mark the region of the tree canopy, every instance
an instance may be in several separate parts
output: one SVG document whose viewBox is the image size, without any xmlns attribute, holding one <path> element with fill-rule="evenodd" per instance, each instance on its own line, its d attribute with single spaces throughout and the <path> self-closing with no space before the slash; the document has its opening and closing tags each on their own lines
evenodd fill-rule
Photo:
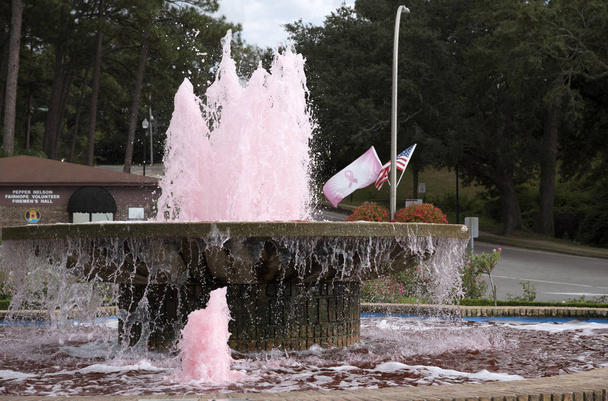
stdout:
<svg viewBox="0 0 608 401">
<path fill-rule="evenodd" d="M 399 54 L 399 142 L 404 148 L 415 142 L 419 144 L 413 168 L 418 171 L 427 166 L 458 167 L 463 179 L 480 183 L 500 196 L 504 231 L 532 229 L 553 235 L 557 178 L 603 171 L 607 143 L 600 143 L 606 120 L 605 86 L 600 85 L 607 79 L 608 53 L 605 40 L 608 17 L 608 6 L 602 0 L 510 0 L 498 2 L 490 0 L 418 0 L 407 2 L 410 13 L 402 15 Z M 291 36 L 307 60 L 311 94 L 320 128 L 320 149 L 325 149 L 330 160 L 324 167 L 325 176 L 331 175 L 373 144 L 383 160 L 388 160 L 392 49 L 395 13 L 401 2 L 390 0 L 356 0 L 354 9 L 343 7 L 328 17 L 321 27 L 296 22 L 287 26 Z M 519 198 L 521 185 L 536 185 L 538 189 L 538 218 L 532 223 L 523 221 Z"/>
<path fill-rule="evenodd" d="M 155 161 L 162 159 L 164 130 L 171 116 L 174 93 L 183 79 L 188 77 L 202 94 L 214 75 L 214 69 L 221 56 L 221 39 L 229 29 L 233 30 L 236 43 L 233 47 L 236 58 L 246 64 L 257 63 L 262 50 L 247 45 L 240 38 L 241 26 L 211 16 L 219 8 L 216 0 L 167 1 L 163 0 L 59 0 L 43 1 L 34 0 L 23 3 L 19 68 L 19 84 L 16 93 L 17 113 L 14 125 L 14 152 L 37 153 L 53 159 L 64 159 L 77 162 L 122 164 L 127 158 L 126 151 L 133 152 L 128 162 L 142 163 L 145 136 L 140 123 L 153 112 L 154 146 Z M 11 19 L 11 4 L 4 2 L 0 7 L 0 23 L 5 29 L 0 30 L 0 109 L 4 110 L 7 85 Z"/>
<path fill-rule="evenodd" d="M 608 127 L 608 4 L 603 0 L 412 0 L 405 3 L 410 11 L 400 17 L 398 135 L 399 151 L 417 142 L 416 154 L 409 166 L 415 176 L 427 167 L 456 168 L 462 180 L 479 183 L 499 199 L 504 232 L 528 228 L 551 236 L 561 215 L 575 218 L 587 243 L 608 244 L 608 205 L 605 201 L 608 145 L 604 135 Z M 154 159 L 159 161 L 163 153 L 164 131 L 172 113 L 174 92 L 186 76 L 201 94 L 212 79 L 221 54 L 221 38 L 232 28 L 236 42 L 232 49 L 244 75 L 271 58 L 271 53 L 248 45 L 239 38 L 240 26 L 211 15 L 218 7 L 218 0 L 34 0 L 2 2 L 0 8 L 0 113 L 4 153 L 31 153 L 83 163 L 124 164 L 126 171 L 144 159 L 145 136 L 140 121 L 153 115 Z M 318 27 L 298 20 L 286 26 L 297 51 L 306 57 L 308 87 L 318 130 L 313 147 L 319 166 L 319 184 L 374 145 L 382 160 L 389 160 L 393 41 L 396 9 L 403 3 L 395 0 L 356 0 L 354 7 L 341 6 Z M 533 193 L 535 217 L 521 207 L 526 194 Z M 21 32 L 19 41 L 14 40 L 17 29 Z"/>
</svg>

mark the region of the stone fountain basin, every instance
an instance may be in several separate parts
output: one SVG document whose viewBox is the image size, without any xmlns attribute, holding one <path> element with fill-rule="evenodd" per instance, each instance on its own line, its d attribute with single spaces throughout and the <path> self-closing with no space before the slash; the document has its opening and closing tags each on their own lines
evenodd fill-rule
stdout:
<svg viewBox="0 0 608 401">
<path fill-rule="evenodd" d="M 46 249 L 44 254 L 57 258 L 68 253 L 67 265 L 81 270 L 78 275 L 114 282 L 149 283 L 151 279 L 158 283 L 192 281 L 217 285 L 266 283 L 274 281 L 293 282 L 313 282 L 321 280 L 353 281 L 373 278 L 420 264 L 432 256 L 441 242 L 451 239 L 468 239 L 467 227 L 462 225 L 409 223 L 350 222 L 141 222 L 135 223 L 113 222 L 76 224 L 35 225 L 3 228 L 3 243 L 18 245 L 19 241 L 34 241 L 37 247 Z"/>
</svg>

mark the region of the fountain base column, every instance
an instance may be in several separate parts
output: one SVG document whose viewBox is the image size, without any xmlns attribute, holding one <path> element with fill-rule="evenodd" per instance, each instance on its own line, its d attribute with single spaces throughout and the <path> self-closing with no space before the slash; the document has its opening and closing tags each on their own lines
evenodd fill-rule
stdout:
<svg viewBox="0 0 608 401">
<path fill-rule="evenodd" d="M 229 327 L 231 334 L 229 344 L 231 349 L 241 352 L 254 352 L 274 349 L 289 350 L 305 350 L 316 344 L 324 348 L 348 346 L 360 342 L 360 284 L 354 282 L 276 283 L 229 285 L 227 295 L 232 318 Z"/>
<path fill-rule="evenodd" d="M 305 350 L 315 345 L 325 348 L 347 346 L 360 342 L 360 282 L 336 282 L 290 283 L 272 282 L 260 284 L 237 284 L 227 285 L 227 301 L 232 319 L 229 324 L 230 337 L 229 344 L 231 349 L 241 352 L 269 351 L 273 349 L 288 350 Z M 134 346 L 142 346 L 152 350 L 169 351 L 173 349 L 190 312 L 205 307 L 209 297 L 209 288 L 200 285 L 188 284 L 178 289 L 169 285 L 121 285 L 119 331 L 121 342 Z"/>
<path fill-rule="evenodd" d="M 178 287 L 165 284 L 121 284 L 119 300 L 119 341 L 130 346 L 139 346 L 158 351 L 172 351 L 186 322 L 188 314 L 195 310 L 204 308 L 209 300 L 210 290 L 206 287 L 196 284 L 188 284 Z"/>
</svg>

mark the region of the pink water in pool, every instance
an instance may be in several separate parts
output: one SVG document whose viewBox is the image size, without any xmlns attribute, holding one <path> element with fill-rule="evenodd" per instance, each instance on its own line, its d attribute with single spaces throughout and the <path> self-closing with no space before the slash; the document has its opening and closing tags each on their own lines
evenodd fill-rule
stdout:
<svg viewBox="0 0 608 401">
<path fill-rule="evenodd" d="M 526 379 L 572 373 L 608 366 L 608 324 L 582 322 L 552 323 L 493 322 L 489 323 L 444 321 L 436 319 L 383 317 L 362 319 L 362 343 L 353 347 L 325 349 L 314 348 L 301 352 L 275 352 L 248 354 L 232 353 L 231 369 L 243 373 L 242 377 L 230 383 L 210 383 L 204 379 L 181 383 L 171 380 L 175 372 L 182 369 L 179 356 L 124 350 L 117 348 L 116 319 L 95 326 L 73 327 L 62 334 L 44 331 L 34 326 L 9 327 L 0 325 L 0 392 L 4 395 L 36 395 L 40 396 L 190 394 L 241 392 L 273 392 L 303 390 L 328 390 L 437 385 Z"/>
</svg>

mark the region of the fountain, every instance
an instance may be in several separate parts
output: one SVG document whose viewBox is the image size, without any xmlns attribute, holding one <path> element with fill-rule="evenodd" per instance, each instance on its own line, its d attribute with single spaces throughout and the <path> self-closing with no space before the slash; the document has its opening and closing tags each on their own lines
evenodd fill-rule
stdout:
<svg viewBox="0 0 608 401">
<path fill-rule="evenodd" d="M 166 171 L 156 221 L 137 223 L 122 222 L 87 224 L 39 225 L 3 228 L 2 266 L 9 269 L 16 285 L 8 325 L 0 325 L 0 386 L 5 394 L 34 395 L 147 394 L 196 392 L 289 391 L 295 389 L 339 389 L 507 380 L 543 375 L 550 369 L 539 355 L 530 365 L 539 370 L 501 373 L 492 361 L 478 360 L 492 351 L 524 353 L 496 333 L 503 330 L 487 323 L 480 327 L 434 320 L 361 319 L 358 287 L 362 280 L 425 264 L 433 275 L 438 300 L 458 292 L 458 269 L 468 238 L 465 226 L 455 225 L 313 221 L 308 148 L 315 125 L 308 112 L 302 57 L 289 50 L 278 56 L 270 73 L 259 68 L 246 86 L 242 86 L 230 56 L 230 38 L 228 34 L 216 82 L 207 91 L 205 103 L 194 96 L 192 85 L 186 80 L 175 95 L 175 111 L 167 135 Z M 175 356 L 177 341 L 190 314 L 209 305 L 223 310 L 217 299 L 210 301 L 211 292 L 224 287 L 231 316 L 229 341 L 236 369 L 248 375 L 234 383 L 225 383 L 242 374 L 227 370 L 226 376 L 214 377 L 214 371 L 226 371 L 226 365 L 201 373 L 212 382 L 189 382 L 190 376 L 174 378 L 191 360 Z M 603 358 L 576 358 L 579 370 L 605 365 Z M 31 324 L 32 312 L 20 320 L 21 309 L 34 310 L 48 325 Z M 580 352 L 603 348 L 607 337 L 603 333 Z M 555 338 L 532 341 L 527 350 L 544 341 L 555 347 Z M 572 351 L 570 336 L 561 341 L 568 353 Z M 464 360 L 471 373 L 455 372 Z M 208 347 L 223 350 L 221 337 Z M 583 330 L 607 330 L 584 326 Z"/>
<path fill-rule="evenodd" d="M 4 229 L 4 259 L 12 262 L 20 286 L 13 307 L 33 293 L 27 291 L 34 276 L 46 277 L 48 290 L 39 302 L 57 322 L 72 316 L 76 308 L 79 313 L 103 306 L 103 301 L 73 300 L 66 296 L 75 283 L 105 288 L 101 283 L 110 283 L 120 288 L 118 297 L 120 338 L 127 344 L 165 350 L 171 349 L 189 313 L 206 305 L 211 290 L 227 286 L 228 303 L 233 319 L 230 323 L 230 347 L 240 353 L 274 349 L 305 350 L 314 345 L 325 347 L 354 345 L 360 338 L 359 284 L 362 280 L 427 263 L 437 275 L 438 288 L 445 293 L 452 290 L 467 237 L 466 226 L 432 224 L 311 222 L 310 145 L 314 124 L 307 107 L 303 57 L 288 50 L 277 58 L 269 74 L 260 67 L 243 87 L 230 54 L 230 33 L 224 40 L 224 56 L 217 73 L 217 80 L 208 88 L 204 103 L 194 95 L 192 84 L 186 79 L 175 96 L 175 110 L 167 134 L 165 175 L 161 182 L 157 221 L 143 224 L 117 223 L 13 227 Z M 50 295 L 51 286 L 59 291 Z"/>
</svg>

